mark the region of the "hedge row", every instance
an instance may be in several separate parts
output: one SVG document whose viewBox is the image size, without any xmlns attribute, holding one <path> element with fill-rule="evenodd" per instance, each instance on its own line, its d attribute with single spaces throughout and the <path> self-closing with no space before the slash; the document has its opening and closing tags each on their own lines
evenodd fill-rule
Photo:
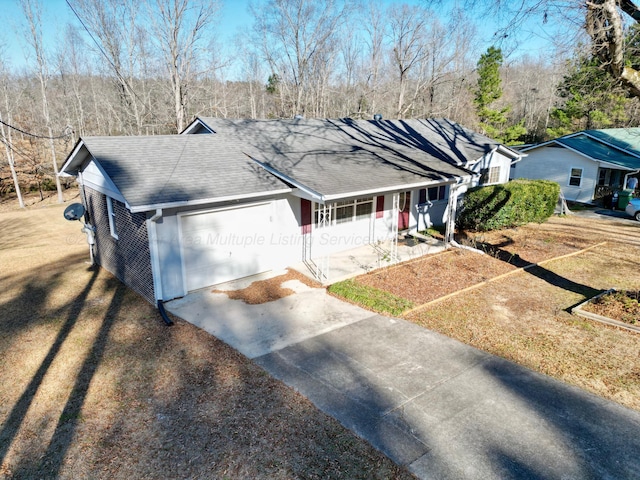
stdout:
<svg viewBox="0 0 640 480">
<path fill-rule="evenodd" d="M 515 180 L 506 184 L 478 187 L 469 190 L 465 195 L 462 208 L 458 216 L 457 222 L 458 228 L 476 231 L 486 231 L 512 227 L 532 222 L 542 223 L 548 219 L 553 213 L 559 197 L 560 189 L 558 183 L 544 180 Z"/>
</svg>

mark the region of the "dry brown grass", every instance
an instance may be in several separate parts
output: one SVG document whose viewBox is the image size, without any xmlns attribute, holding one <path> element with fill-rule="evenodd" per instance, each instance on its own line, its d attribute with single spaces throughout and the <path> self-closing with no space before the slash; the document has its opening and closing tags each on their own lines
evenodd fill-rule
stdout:
<svg viewBox="0 0 640 480">
<path fill-rule="evenodd" d="M 531 224 L 517 229 L 483 235 L 481 246 L 501 258 L 524 264 L 523 260 L 537 262 L 574 252 L 606 240 L 606 244 L 575 256 L 554 261 L 522 271 L 411 313 L 406 317 L 411 321 L 530 368 L 573 384 L 640 411 L 640 335 L 582 319 L 569 313 L 571 307 L 609 288 L 636 289 L 640 286 L 640 225 L 620 222 L 597 221 L 578 218 L 554 218 L 542 225 Z M 464 280 L 476 275 L 480 263 L 491 264 L 496 260 L 488 256 L 467 257 L 473 262 L 468 266 L 457 264 L 454 269 L 429 270 L 435 290 L 451 275 Z M 410 283 L 412 278 L 403 278 L 402 283 Z"/>
<path fill-rule="evenodd" d="M 413 478 L 406 472 L 315 407 L 309 401 L 274 379 L 234 350 L 195 327 L 176 318 L 174 327 L 165 327 L 154 308 L 103 270 L 89 268 L 87 247 L 79 225 L 62 219 L 63 205 L 43 209 L 0 213 L 0 474 L 2 478 Z"/>
<path fill-rule="evenodd" d="M 26 209 L 41 208 L 57 204 L 57 191 L 45 191 L 41 200 L 39 192 L 23 192 L 22 196 Z M 13 193 L 0 197 L 0 213 L 13 212 L 19 208 L 17 196 Z M 80 201 L 79 191 L 76 185 L 62 191 L 65 202 L 71 203 Z"/>
<path fill-rule="evenodd" d="M 553 218 L 542 225 L 532 224 L 520 228 L 465 237 L 464 241 L 487 251 L 489 255 L 460 252 L 425 259 L 389 269 L 379 274 L 359 277 L 356 281 L 382 288 L 418 303 L 423 303 L 481 282 L 504 271 L 580 251 L 604 241 L 608 243 L 574 256 L 553 261 L 521 271 L 409 313 L 407 319 L 486 351 L 583 388 L 640 411 L 640 335 L 570 315 L 570 308 L 606 289 L 639 290 L 640 284 L 640 223 L 586 219 L 577 217 Z"/>
</svg>

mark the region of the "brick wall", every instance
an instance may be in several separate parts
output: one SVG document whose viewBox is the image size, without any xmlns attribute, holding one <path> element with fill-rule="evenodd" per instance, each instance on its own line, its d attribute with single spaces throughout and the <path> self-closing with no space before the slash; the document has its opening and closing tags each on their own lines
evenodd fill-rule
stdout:
<svg viewBox="0 0 640 480">
<path fill-rule="evenodd" d="M 96 229 L 95 237 L 96 241 L 94 249 L 96 262 L 114 275 L 126 285 L 155 305 L 155 301 L 148 235 L 145 221 L 147 216 L 143 213 L 132 213 L 120 202 L 112 200 L 118 239 L 113 238 L 110 232 L 106 197 L 101 193 L 89 188 L 84 188 L 85 204 L 89 217 L 89 221 Z"/>
</svg>

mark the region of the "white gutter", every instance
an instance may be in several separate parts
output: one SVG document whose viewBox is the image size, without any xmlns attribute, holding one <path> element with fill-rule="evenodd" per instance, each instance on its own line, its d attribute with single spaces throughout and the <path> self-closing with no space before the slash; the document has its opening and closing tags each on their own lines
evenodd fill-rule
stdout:
<svg viewBox="0 0 640 480">
<path fill-rule="evenodd" d="M 456 180 L 447 180 L 435 181 L 431 180 L 426 182 L 420 182 L 412 184 L 404 184 L 381 188 L 358 191 L 339 194 L 325 195 L 321 196 L 323 203 L 334 200 L 351 197 L 366 196 L 378 193 L 387 193 L 397 191 L 408 190 L 420 187 L 425 187 L 431 185 L 451 185 L 456 183 Z"/>
<path fill-rule="evenodd" d="M 130 208 L 132 213 L 146 212 L 160 209 L 177 208 L 188 206 L 197 206 L 210 203 L 220 203 L 230 201 L 250 199 L 263 196 L 275 195 L 285 193 L 289 193 L 293 190 L 289 188 L 263 192 L 257 192 L 249 194 L 235 195 L 194 200 L 190 200 L 181 202 L 167 202 L 163 203 L 137 206 Z"/>
</svg>

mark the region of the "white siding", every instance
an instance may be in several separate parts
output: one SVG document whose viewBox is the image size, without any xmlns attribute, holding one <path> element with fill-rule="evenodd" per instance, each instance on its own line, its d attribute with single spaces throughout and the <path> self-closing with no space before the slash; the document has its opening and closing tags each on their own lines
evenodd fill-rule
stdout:
<svg viewBox="0 0 640 480">
<path fill-rule="evenodd" d="M 92 189 L 104 194 L 125 204 L 124 198 L 109 177 L 104 175 L 101 169 L 97 166 L 93 160 L 91 160 L 85 169 L 81 172 L 81 183 Z"/>
<path fill-rule="evenodd" d="M 511 158 L 505 156 L 497 151 L 495 151 L 486 155 L 479 161 L 472 166 L 471 170 L 476 173 L 480 174 L 484 169 L 499 168 L 499 178 L 497 182 L 491 184 L 507 183 L 509 180 L 511 169 Z M 473 186 L 478 186 L 481 178 L 478 178 L 473 181 Z"/>
<path fill-rule="evenodd" d="M 558 182 L 566 199 L 583 203 L 588 203 L 592 201 L 596 185 L 598 170 L 598 164 L 571 150 L 560 147 L 541 147 L 527 152 L 528 156 L 523 158 L 520 162 L 516 164 L 514 178 L 537 179 L 543 179 Z M 570 173 L 572 168 L 582 168 L 582 180 L 580 186 L 569 186 Z"/>
</svg>

